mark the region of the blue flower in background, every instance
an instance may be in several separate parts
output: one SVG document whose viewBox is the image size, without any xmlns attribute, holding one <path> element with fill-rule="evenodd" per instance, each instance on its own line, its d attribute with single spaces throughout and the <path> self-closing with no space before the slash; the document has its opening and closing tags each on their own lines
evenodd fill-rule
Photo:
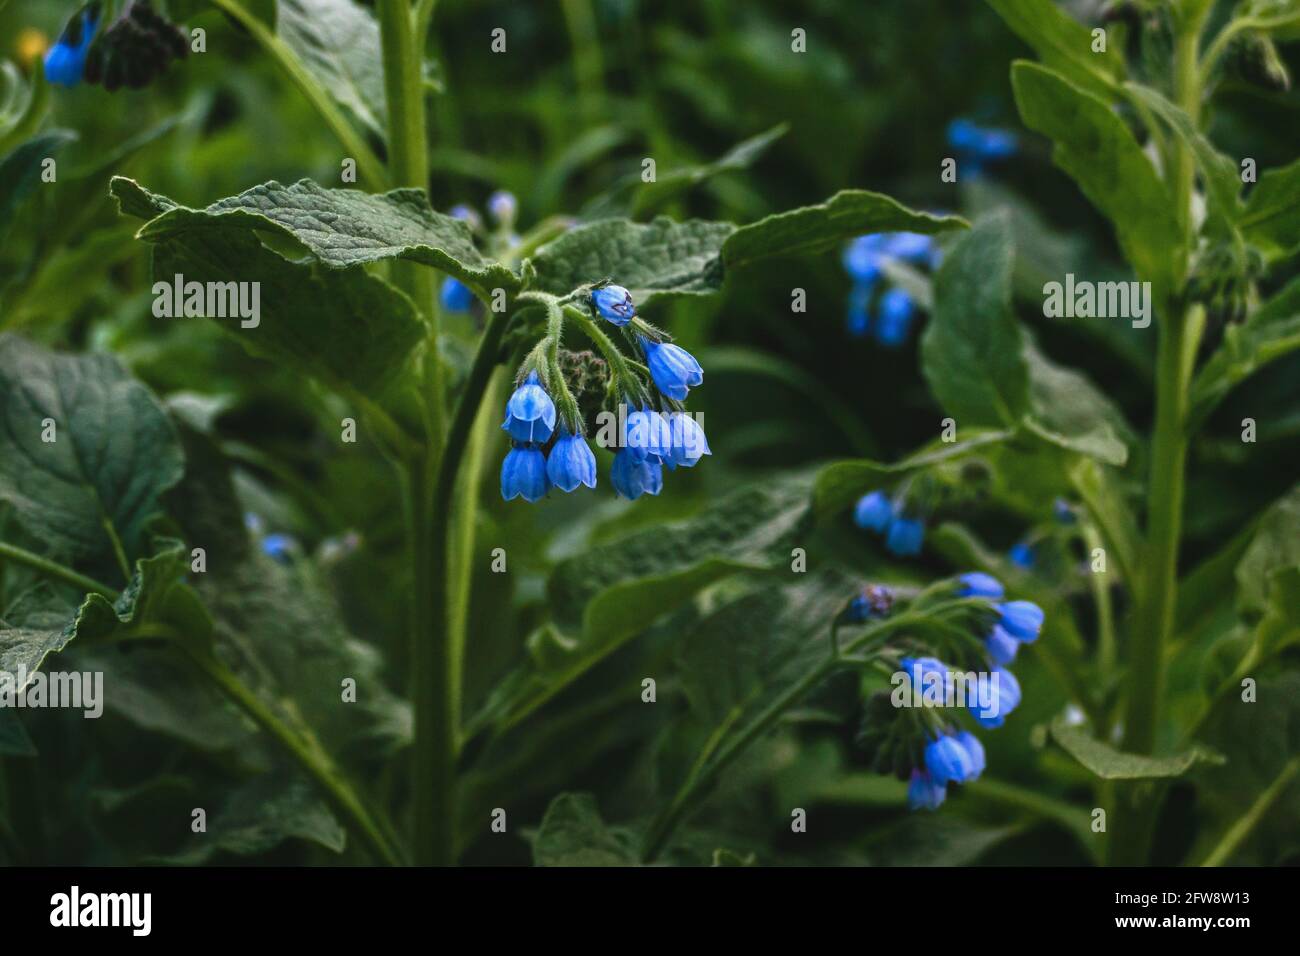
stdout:
<svg viewBox="0 0 1300 956">
<path fill-rule="evenodd" d="M 549 440 L 556 421 L 556 410 L 553 402 L 540 384 L 537 373 L 533 371 L 508 399 L 506 417 L 502 426 L 516 441 L 541 443 Z"/>
<path fill-rule="evenodd" d="M 1026 542 L 1019 542 L 1008 551 L 1008 560 L 1017 566 L 1027 570 L 1032 570 L 1035 564 L 1036 558 L 1033 547 Z"/>
<path fill-rule="evenodd" d="M 460 313 L 469 311 L 474 300 L 474 296 L 469 287 L 455 278 L 448 277 L 443 280 L 440 290 L 439 299 L 441 307 L 447 312 Z"/>
<path fill-rule="evenodd" d="M 592 291 L 591 296 L 593 305 L 600 316 L 618 327 L 626 326 L 636 314 L 635 306 L 629 291 L 624 287 L 616 285 L 608 285 Z"/>
<path fill-rule="evenodd" d="M 458 204 L 449 209 L 449 215 L 467 223 L 473 231 L 478 231 L 482 225 L 482 221 L 478 213 L 471 207 L 465 204 Z"/>
<path fill-rule="evenodd" d="M 975 780 L 979 778 L 986 766 L 985 751 L 982 744 L 977 737 L 968 731 L 962 730 L 955 735 L 956 741 L 966 750 L 969 760 L 971 770 L 967 780 Z"/>
<path fill-rule="evenodd" d="M 98 16 L 89 9 L 85 9 L 70 19 L 54 46 L 47 52 L 44 62 L 45 79 L 51 84 L 69 87 L 77 86 L 83 79 L 86 58 L 98 26 Z"/>
<path fill-rule="evenodd" d="M 876 490 L 861 497 L 854 508 L 854 521 L 857 526 L 866 530 L 882 532 L 887 528 L 894 515 L 892 504 L 884 492 Z"/>
<path fill-rule="evenodd" d="M 277 562 L 284 564 L 290 563 L 293 557 L 299 550 L 299 546 L 296 540 L 292 536 L 281 533 L 273 533 L 263 538 L 261 544 L 262 552 Z"/>
<path fill-rule="evenodd" d="M 953 737 L 946 734 L 942 734 L 925 745 L 924 762 L 929 773 L 936 785 L 945 785 L 949 782 L 963 783 L 972 778 L 975 772 L 970 755 L 966 748 Z"/>
<path fill-rule="evenodd" d="M 508 501 L 520 496 L 529 502 L 534 502 L 545 496 L 550 486 L 545 458 L 539 448 L 534 444 L 518 443 L 512 448 L 503 461 L 500 479 L 502 498 Z"/>
<path fill-rule="evenodd" d="M 504 190 L 498 190 L 491 195 L 487 202 L 487 208 L 494 221 L 508 229 L 514 223 L 517 213 L 517 198 L 511 193 Z"/>
<path fill-rule="evenodd" d="M 1000 666 L 992 669 L 992 674 L 997 676 L 997 687 L 988 711 L 983 711 L 978 701 L 970 703 L 968 708 L 976 722 L 990 730 L 1002 726 L 1006 718 L 1021 702 L 1021 690 L 1017 680 L 1011 672 Z"/>
<path fill-rule="evenodd" d="M 1011 636 L 1025 643 L 1031 643 L 1038 638 L 1044 619 L 1044 613 L 1039 606 L 1029 601 L 1019 600 L 1000 604 L 999 609 L 1001 614 L 1000 625 Z"/>
<path fill-rule="evenodd" d="M 630 449 L 625 447 L 616 453 L 611 471 L 611 481 L 617 494 L 630 500 L 635 500 L 644 494 L 658 495 L 662 488 L 662 467 L 658 462 L 647 458 L 638 458 Z"/>
<path fill-rule="evenodd" d="M 966 179 L 975 178 L 982 174 L 987 164 L 1005 160 L 1015 155 L 1018 150 L 1018 140 L 1014 133 L 999 129 L 981 127 L 964 118 L 952 120 L 947 129 L 947 141 L 957 154 L 959 161 L 959 175 Z"/>
<path fill-rule="evenodd" d="M 922 520 L 898 515 L 891 522 L 886 535 L 885 548 L 897 556 L 913 556 L 920 552 L 924 537 L 925 526 Z"/>
<path fill-rule="evenodd" d="M 1006 666 L 1013 662 L 1020 642 L 1009 634 L 999 625 L 994 625 L 991 631 L 984 639 L 991 660 L 997 665 Z"/>
<path fill-rule="evenodd" d="M 869 620 L 887 617 L 891 612 L 895 598 L 894 589 L 884 585 L 869 584 L 863 587 L 851 601 L 842 616 L 843 621 L 849 623 L 863 623 Z"/>
<path fill-rule="evenodd" d="M 560 436 L 552 447 L 546 463 L 546 473 L 550 483 L 564 492 L 572 492 L 580 485 L 594 488 L 596 484 L 596 459 L 584 438 L 561 429 Z"/>
<path fill-rule="evenodd" d="M 911 296 L 903 289 L 895 287 L 885 292 L 880 299 L 879 312 L 875 327 L 875 338 L 882 345 L 889 348 L 897 348 L 907 343 L 915 312 L 915 303 Z"/>
<path fill-rule="evenodd" d="M 936 810 L 944 801 L 946 797 L 946 785 L 936 783 L 929 773 L 918 769 L 913 769 L 908 790 L 908 800 L 910 809 L 915 810 L 919 809 Z"/>
<path fill-rule="evenodd" d="M 1053 508 L 1053 514 L 1058 523 L 1065 525 L 1071 525 L 1075 523 L 1077 519 L 1076 513 L 1072 505 L 1066 499 L 1058 498 L 1054 501 Z"/>
<path fill-rule="evenodd" d="M 962 584 L 958 594 L 963 597 L 983 597 L 999 599 L 1004 596 L 1004 589 L 1002 584 L 995 578 L 985 573 L 979 572 L 971 572 L 960 575 L 959 580 Z"/>
<path fill-rule="evenodd" d="M 641 336 L 640 340 L 651 376 L 661 393 L 670 398 L 681 401 L 686 399 L 690 389 L 703 383 L 703 373 L 699 362 L 687 351 L 671 343 L 666 342 L 658 343 Z"/>
<path fill-rule="evenodd" d="M 871 331 L 872 288 L 868 286 L 854 286 L 849 293 L 846 317 L 846 325 L 850 334 L 856 338 L 865 338 Z"/>
</svg>

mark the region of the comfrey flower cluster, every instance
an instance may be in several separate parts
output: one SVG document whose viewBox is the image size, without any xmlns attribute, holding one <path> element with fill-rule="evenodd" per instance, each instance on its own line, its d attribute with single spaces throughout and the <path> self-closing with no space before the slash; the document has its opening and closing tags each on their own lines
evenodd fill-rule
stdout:
<svg viewBox="0 0 1300 956">
<path fill-rule="evenodd" d="M 883 534 L 886 549 L 898 556 L 913 556 L 919 553 L 924 539 L 925 525 L 923 518 L 910 511 L 905 501 L 901 496 L 893 500 L 882 491 L 876 490 L 861 496 L 854 509 L 854 522 L 860 528 Z"/>
<path fill-rule="evenodd" d="M 866 702 L 866 722 L 859 741 L 870 753 L 873 769 L 891 773 L 909 782 L 908 798 L 911 809 L 935 809 L 945 800 L 948 783 L 966 783 L 979 778 L 986 766 L 984 746 L 976 735 L 943 715 L 946 708 L 964 709 L 975 724 L 986 729 L 998 729 L 1021 702 L 1021 688 L 1009 669 L 1019 645 L 1037 640 L 1045 618 L 1039 606 L 1027 601 L 1006 601 L 1003 585 L 990 575 L 973 571 L 929 590 L 931 608 L 944 608 L 972 625 L 972 634 L 960 626 L 951 629 L 958 636 L 942 651 L 974 667 L 967 670 L 951 666 L 938 656 L 899 656 L 893 694 L 877 693 Z M 864 588 L 839 617 L 842 623 L 868 623 L 891 616 L 900 597 L 889 587 L 873 585 Z"/>
<path fill-rule="evenodd" d="M 853 283 L 848 299 L 847 329 L 856 338 L 874 337 L 880 345 L 890 348 L 900 347 L 908 341 L 917 311 L 917 303 L 906 290 L 897 286 L 889 287 L 883 281 L 890 261 L 906 262 L 916 266 L 937 267 L 941 252 L 932 237 L 915 233 L 901 232 L 863 235 L 852 240 L 843 253 L 842 262 Z"/>
<path fill-rule="evenodd" d="M 489 242 L 509 247 L 518 243 L 518 238 L 513 231 L 519 205 L 514 195 L 504 190 L 499 190 L 491 195 L 487 202 L 489 216 L 496 229 Z M 446 313 L 468 313 L 474 302 L 474 294 L 468 286 L 456 278 L 448 277 L 442 282 L 439 293 L 439 304 Z M 484 230 L 483 220 L 473 208 L 464 204 L 458 204 L 449 211 L 449 215 L 466 223 L 474 234 L 478 234 Z"/>
<path fill-rule="evenodd" d="M 599 375 L 584 374 L 585 362 L 560 362 L 559 341 L 560 327 L 552 327 L 524 361 L 502 425 L 514 442 L 501 467 L 501 492 L 506 501 L 518 497 L 533 503 L 555 488 L 567 493 L 581 486 L 594 487 L 597 480 L 596 458 L 586 440 L 582 398 L 591 396 L 593 378 L 603 379 L 605 408 L 596 418 L 601 422 L 598 445 L 617 448 L 609 476 L 616 493 L 630 500 L 661 493 L 664 468 L 692 467 L 711 452 L 701 424 L 681 406 L 691 389 L 703 383 L 703 370 L 693 355 L 667 340 L 667 335 L 638 319 L 630 292 L 621 286 L 602 285 L 590 291 L 590 313 L 620 328 L 637 349 L 657 393 L 653 392 L 611 340 L 576 305 L 568 308 L 605 354 Z"/>
<path fill-rule="evenodd" d="M 136 89 L 145 87 L 166 70 L 174 60 L 185 58 L 189 53 L 189 40 L 184 32 L 153 9 L 147 0 L 130 0 L 117 18 L 100 34 L 101 6 L 98 2 L 87 4 L 70 19 L 56 43 L 47 54 L 44 65 L 46 78 L 52 84 L 71 87 L 81 83 L 100 84 L 109 92 L 125 87 Z"/>
<path fill-rule="evenodd" d="M 959 176 L 964 179 L 972 179 L 981 176 L 988 165 L 1008 159 L 1018 152 L 1018 139 L 1012 132 L 996 129 L 979 127 L 967 119 L 959 118 L 950 123 L 947 130 L 948 145 L 957 153 Z"/>
</svg>

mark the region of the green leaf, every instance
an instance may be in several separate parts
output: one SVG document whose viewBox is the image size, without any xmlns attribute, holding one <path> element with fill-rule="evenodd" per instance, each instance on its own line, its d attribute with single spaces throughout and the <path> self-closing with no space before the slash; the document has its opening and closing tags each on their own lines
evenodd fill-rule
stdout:
<svg viewBox="0 0 1300 956">
<path fill-rule="evenodd" d="M 1125 71 L 1122 52 L 1108 42 L 1106 53 L 1093 53 L 1091 31 L 1073 19 L 1051 0 L 987 0 L 1011 30 L 1035 50 L 1047 66 L 1063 74 L 1076 84 L 1101 96 L 1114 95 Z"/>
<path fill-rule="evenodd" d="M 866 841 L 863 848 L 873 866 L 963 866 L 973 864 L 987 851 L 1024 830 L 1024 825 L 995 827 L 985 826 L 940 814 L 923 816 L 912 814 L 874 834 Z"/>
<path fill-rule="evenodd" d="M 1237 608 L 1243 615 L 1254 616 L 1264 612 L 1269 604 L 1268 589 L 1271 575 L 1276 571 L 1300 566 L 1300 483 L 1268 509 L 1260 521 L 1255 537 L 1237 565 L 1235 574 L 1237 583 Z"/>
<path fill-rule="evenodd" d="M 201 210 L 190 209 L 144 191 L 132 180 L 115 176 L 110 188 L 125 214 L 139 215 L 145 207 L 154 209 L 137 235 L 148 242 L 163 243 L 206 232 L 263 230 L 301 243 L 326 267 L 337 269 L 398 258 L 426 264 L 480 288 L 518 288 L 518 279 L 506 266 L 479 253 L 467 223 L 431 209 L 423 189 L 402 188 L 377 195 L 351 189 L 327 189 L 307 178 L 288 186 L 272 181 L 218 201 Z"/>
<path fill-rule="evenodd" d="M 184 461 L 170 421 L 146 388 L 131 378 L 115 359 L 101 354 L 70 356 L 53 353 L 12 335 L 0 336 L 0 467 L 0 501 L 10 505 L 17 520 L 50 554 L 73 563 L 96 562 L 107 565 L 115 547 L 114 535 L 127 556 L 141 553 L 146 525 L 159 513 L 159 495 L 179 480 Z M 47 419 L 53 421 L 53 441 L 43 441 Z"/>
<path fill-rule="evenodd" d="M 350 0 L 279 0 L 275 24 L 277 34 L 289 46 L 319 83 L 340 105 L 349 111 L 376 136 L 382 139 L 387 136 L 387 115 L 379 28 L 371 13 Z"/>
<path fill-rule="evenodd" d="M 1241 323 L 1226 326 L 1222 343 L 1196 375 L 1191 388 L 1190 428 L 1195 428 L 1211 412 L 1233 387 L 1267 364 L 1300 348 L 1300 279 L 1295 279 Z"/>
<path fill-rule="evenodd" d="M 1026 335 L 1023 345 L 1024 364 L 1029 376 L 1029 399 L 1032 412 L 1026 420 L 1026 427 L 1038 437 L 1065 449 L 1117 467 L 1125 465 L 1128 455 L 1127 441 L 1135 440 L 1119 408 L 1081 373 L 1053 362 L 1040 352 L 1032 340 Z"/>
<path fill-rule="evenodd" d="M 37 756 L 37 750 L 16 712 L 12 708 L 0 708 L 0 757 L 28 757 Z"/>
<path fill-rule="evenodd" d="M 76 139 L 76 134 L 68 130 L 54 129 L 35 136 L 15 148 L 0 160 L 0 239 L 4 238 L 13 221 L 19 207 L 39 181 L 43 159 L 54 157 L 68 143 Z"/>
<path fill-rule="evenodd" d="M 548 806 L 539 829 L 533 839 L 533 860 L 535 865 L 545 867 L 569 866 L 600 867 L 637 866 L 638 860 L 633 840 L 625 829 L 608 827 L 602 819 L 593 796 L 585 793 L 564 793 L 554 798 Z"/>
<path fill-rule="evenodd" d="M 743 571 L 765 571 L 789 564 L 791 542 L 808 520 L 811 479 L 797 475 L 740 488 L 685 521 L 661 525 L 592 549 L 559 565 L 547 584 L 555 623 L 530 637 L 531 661 L 507 683 L 508 698 L 495 704 L 506 726 L 540 706 L 653 622 L 689 601 L 698 591 L 721 578 Z"/>
<path fill-rule="evenodd" d="M 1054 140 L 1053 160 L 1077 182 L 1087 198 L 1114 223 L 1121 247 L 1141 280 L 1153 282 L 1157 301 L 1163 301 L 1180 279 L 1183 237 L 1175 217 L 1169 191 L 1123 121 L 1102 100 L 1074 86 L 1056 72 L 1022 60 L 1012 66 L 1012 82 L 1020 113 L 1026 125 Z"/>
<path fill-rule="evenodd" d="M 1083 500 L 1097 526 L 1106 547 L 1115 557 L 1124 580 L 1134 587 L 1137 580 L 1136 572 L 1140 541 L 1136 518 L 1124 495 L 1114 472 L 1103 467 L 1098 461 L 1085 458 L 1076 460 L 1069 473 L 1070 482 Z"/>
<path fill-rule="evenodd" d="M 358 266 L 341 268 L 311 261 L 289 261 L 263 244 L 253 230 L 276 232 L 293 240 L 295 233 L 258 214 L 246 212 L 209 213 L 176 207 L 170 201 L 147 193 L 129 180 L 117 178 L 112 189 L 124 212 L 139 213 L 146 207 L 163 214 L 143 227 L 154 244 L 154 279 L 171 287 L 177 274 L 187 283 L 258 282 L 261 319 L 255 327 L 244 328 L 237 317 L 215 320 L 248 351 L 346 392 L 375 395 L 400 376 L 426 329 L 408 298 L 385 282 Z M 305 238 L 325 250 L 331 245 L 331 221 L 313 232 L 301 218 L 294 220 Z M 366 253 L 341 251 L 346 241 L 330 255 L 363 257 Z"/>
<path fill-rule="evenodd" d="M 722 257 L 728 270 L 738 269 L 768 258 L 810 255 L 832 249 L 843 241 L 867 233 L 905 231 L 930 235 L 965 228 L 969 225 L 959 216 L 939 216 L 912 210 L 886 195 L 862 190 L 843 190 L 823 203 L 779 213 L 739 228 L 724 243 Z"/>
<path fill-rule="evenodd" d="M 1023 336 L 1011 306 L 1011 280 L 1014 257 L 1009 224 L 1005 217 L 998 216 L 978 225 L 949 250 L 935 280 L 935 309 L 921 341 L 922 369 L 938 404 L 963 427 L 1014 426 L 1029 408 L 1029 379 L 1023 352 Z"/>
<path fill-rule="evenodd" d="M 209 822 L 206 832 L 188 834 L 187 847 L 153 862 L 187 866 L 203 864 L 224 853 L 240 856 L 254 856 L 265 853 L 288 839 L 300 839 L 309 841 L 341 854 L 346 844 L 346 832 L 312 784 L 304 778 L 272 772 L 262 774 L 231 794 L 225 803 Z"/>
<path fill-rule="evenodd" d="M 863 459 L 837 462 L 825 467 L 818 473 L 813 491 L 813 509 L 819 523 L 831 520 L 852 504 L 864 493 L 912 472 L 956 462 L 991 446 L 1003 443 L 1013 436 L 1010 431 L 985 431 L 953 443 L 938 443 L 900 461 L 890 464 Z"/>
<path fill-rule="evenodd" d="M 579 286 L 609 277 L 628 288 L 639 307 L 661 296 L 708 295 L 721 288 L 727 273 L 767 258 L 812 254 L 830 249 L 843 240 L 864 233 L 903 230 L 931 234 L 964 227 L 964 219 L 913 212 L 885 195 L 861 191 L 842 191 L 823 204 L 792 210 L 738 228 L 729 223 L 692 220 L 677 222 L 661 217 L 643 225 L 623 219 L 604 220 L 581 226 L 540 247 L 531 262 L 536 271 L 535 287 L 554 294 L 565 294 Z"/>
<path fill-rule="evenodd" d="M 1051 726 L 1052 736 L 1062 748 L 1087 769 L 1100 778 L 1110 780 L 1124 780 L 1180 777 L 1198 763 L 1224 763 L 1224 757 L 1202 747 L 1196 747 L 1175 756 L 1155 757 L 1124 753 L 1105 743 L 1096 739 L 1084 728 L 1067 724 L 1064 717 L 1056 717 Z"/>
</svg>

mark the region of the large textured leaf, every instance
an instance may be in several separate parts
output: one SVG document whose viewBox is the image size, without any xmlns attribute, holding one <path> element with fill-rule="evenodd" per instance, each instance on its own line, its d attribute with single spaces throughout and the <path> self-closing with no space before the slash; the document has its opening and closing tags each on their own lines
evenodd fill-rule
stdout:
<svg viewBox="0 0 1300 956">
<path fill-rule="evenodd" d="M 1021 419 L 1029 407 L 1029 381 L 1023 351 L 1023 336 L 1011 307 L 1011 283 L 1014 254 L 1009 225 L 1005 217 L 994 217 L 979 225 L 951 248 L 935 280 L 935 311 L 921 342 L 923 372 L 942 409 L 956 419 L 958 427 L 1011 426 Z"/>
<path fill-rule="evenodd" d="M 1026 337 L 1024 344 L 1025 365 L 1028 372 L 1031 413 L 1027 421 L 1028 429 L 1039 437 L 1063 448 L 1113 466 L 1122 466 L 1127 462 L 1128 450 L 1126 442 L 1135 438 L 1118 407 L 1080 372 L 1054 363 L 1039 351 L 1031 339 Z"/>
<path fill-rule="evenodd" d="M 295 53 L 324 89 L 373 133 L 381 138 L 387 135 L 387 115 L 379 28 L 371 13 L 350 0 L 278 0 L 275 27 L 279 36 Z"/>
<path fill-rule="evenodd" d="M 246 350 L 338 388 L 374 395 L 400 375 L 425 329 L 409 299 L 381 279 L 367 274 L 361 267 L 335 268 L 316 262 L 289 261 L 260 242 L 253 229 L 264 229 L 296 239 L 293 232 L 258 214 L 246 212 L 209 213 L 179 208 L 169 201 L 145 192 L 130 180 L 116 179 L 112 187 L 124 212 L 146 216 L 164 213 L 144 226 L 145 230 L 174 213 L 178 217 L 149 235 L 154 245 L 154 277 L 170 284 L 179 273 L 186 282 L 259 282 L 260 323 L 245 329 L 238 318 L 215 319 L 221 328 L 237 339 Z M 304 229 L 302 234 L 323 250 L 334 244 L 327 232 Z"/>
<path fill-rule="evenodd" d="M 4 238 L 20 205 L 37 185 L 41 171 L 41 164 L 44 159 L 56 156 L 65 145 L 77 138 L 71 131 L 55 129 L 42 133 L 21 144 L 0 159 L 0 238 Z"/>
<path fill-rule="evenodd" d="M 1248 239 L 1265 250 L 1272 259 L 1283 256 L 1300 246 L 1300 160 L 1285 167 L 1264 172 L 1248 198 L 1242 221 L 1242 226 Z"/>
<path fill-rule="evenodd" d="M 655 527 L 595 548 L 557 566 L 547 588 L 555 620 L 529 638 L 531 660 L 507 685 L 507 695 L 491 706 L 506 725 L 542 704 L 659 618 L 688 602 L 699 590 L 725 576 L 745 571 L 766 571 L 788 564 L 796 533 L 809 520 L 810 477 L 794 476 L 740 488 L 686 521 Z"/>
<path fill-rule="evenodd" d="M 1254 538 L 1236 567 L 1237 595 L 1238 610 L 1245 615 L 1254 616 L 1263 612 L 1268 605 L 1270 576 L 1275 572 L 1300 566 L 1300 485 L 1296 485 L 1267 511 L 1261 520 Z"/>
<path fill-rule="evenodd" d="M 139 237 L 155 244 L 175 240 L 192 233 L 216 230 L 263 230 L 279 233 L 304 245 L 325 266 L 339 269 L 398 257 L 429 265 L 477 286 L 515 288 L 519 279 L 504 265 L 481 254 L 473 244 L 471 231 L 464 221 L 433 211 L 423 190 L 406 188 L 375 195 L 352 189 L 327 189 L 306 178 L 288 186 L 271 181 L 217 202 L 199 211 L 151 196 L 156 215 L 139 230 Z M 116 176 L 111 187 L 115 196 L 132 195 L 130 208 L 123 202 L 123 213 L 137 209 L 140 189 L 133 181 Z"/>
<path fill-rule="evenodd" d="M 837 462 L 827 466 L 818 473 L 813 492 L 814 511 L 819 521 L 831 520 L 866 492 L 909 473 L 959 461 L 991 446 L 1006 442 L 1013 434 L 1007 431 L 984 431 L 953 443 L 940 443 L 894 463 L 889 464 L 863 459 Z"/>
<path fill-rule="evenodd" d="M 1204 419 L 1234 386 L 1268 363 L 1300 348 L 1300 278 L 1293 281 L 1249 316 L 1244 323 L 1228 325 L 1225 330 L 1223 341 L 1196 376 L 1191 391 L 1191 420 L 1195 423 Z"/>
<path fill-rule="evenodd" d="M 1087 769 L 1102 779 L 1123 780 L 1166 778 L 1182 776 L 1198 763 L 1223 763 L 1223 757 L 1204 748 L 1196 747 L 1175 756 L 1155 757 L 1125 753 L 1095 738 L 1085 728 L 1070 725 L 1058 717 L 1051 725 L 1052 736 L 1058 744 Z"/>
<path fill-rule="evenodd" d="M 781 213 L 739 228 L 727 223 L 692 220 L 680 223 L 662 217 L 644 225 L 621 219 L 604 220 L 576 228 L 539 249 L 532 262 L 537 272 L 536 287 L 561 295 L 581 285 L 609 277 L 628 288 L 639 306 L 661 296 L 712 294 L 721 287 L 727 273 L 770 257 L 811 254 L 829 249 L 845 239 L 864 233 L 891 231 L 934 233 L 960 228 L 966 224 L 959 217 L 941 217 L 914 212 L 886 196 L 862 190 L 841 191 L 825 203 Z"/>
<path fill-rule="evenodd" d="M 1026 125 L 1054 140 L 1053 160 L 1077 182 L 1087 198 L 1114 223 L 1121 246 L 1140 279 L 1153 282 L 1158 303 L 1176 286 L 1180 267 L 1178 252 L 1184 242 L 1174 214 L 1170 193 L 1122 119 L 1102 100 L 1074 86 L 1057 72 L 1023 61 L 1013 65 L 1012 80 L 1018 108 Z"/>
<path fill-rule="evenodd" d="M 1108 43 L 1106 53 L 1093 53 L 1090 30 L 1073 19 L 1051 0 L 988 0 L 989 4 L 1016 34 L 1036 51 L 1047 65 L 1068 77 L 1074 83 L 1100 95 L 1113 94 L 1125 72 L 1123 56 L 1119 48 Z"/>
<path fill-rule="evenodd" d="M 114 533 L 128 557 L 141 552 L 146 524 L 159 512 L 158 495 L 179 481 L 184 461 L 171 424 L 151 394 L 107 355 L 66 356 L 53 353 L 12 335 L 0 338 L 0 501 L 10 505 L 17 520 L 48 552 L 75 563 L 111 564 Z M 54 421 L 53 441 L 44 441 L 46 419 Z"/>
<path fill-rule="evenodd" d="M 608 827 L 602 819 L 593 796 L 581 793 L 564 793 L 554 798 L 547 809 L 539 829 L 532 840 L 534 865 L 546 867 L 567 866 L 597 867 L 636 866 L 638 861 L 633 838 L 625 829 Z"/>
</svg>

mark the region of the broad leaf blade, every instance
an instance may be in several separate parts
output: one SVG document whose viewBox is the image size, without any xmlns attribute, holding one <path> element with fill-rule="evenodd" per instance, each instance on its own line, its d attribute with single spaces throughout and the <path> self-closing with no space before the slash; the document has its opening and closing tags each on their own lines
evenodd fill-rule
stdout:
<svg viewBox="0 0 1300 956">
<path fill-rule="evenodd" d="M 387 134 L 387 114 L 379 28 L 370 12 L 350 0 L 278 0 L 275 30 L 326 91 L 375 135 L 383 139 Z"/>
<path fill-rule="evenodd" d="M 1264 249 L 1270 258 L 1280 258 L 1300 247 L 1300 160 L 1287 166 L 1264 172 L 1248 198 L 1241 222 L 1248 241 Z"/>
<path fill-rule="evenodd" d="M 1046 64 L 1066 76 L 1073 82 L 1099 95 L 1114 94 L 1125 72 L 1123 57 L 1119 50 L 1108 46 L 1105 53 L 1093 53 L 1091 31 L 1073 19 L 1051 0 L 987 0 L 1011 30 L 1035 50 Z"/>
<path fill-rule="evenodd" d="M 1199 746 L 1174 756 L 1156 757 L 1125 753 L 1095 738 L 1086 729 L 1068 724 L 1059 716 L 1051 725 L 1052 736 L 1062 748 L 1087 769 L 1102 779 L 1115 780 L 1160 779 L 1182 776 L 1199 763 L 1222 763 L 1224 758 Z"/>
</svg>

